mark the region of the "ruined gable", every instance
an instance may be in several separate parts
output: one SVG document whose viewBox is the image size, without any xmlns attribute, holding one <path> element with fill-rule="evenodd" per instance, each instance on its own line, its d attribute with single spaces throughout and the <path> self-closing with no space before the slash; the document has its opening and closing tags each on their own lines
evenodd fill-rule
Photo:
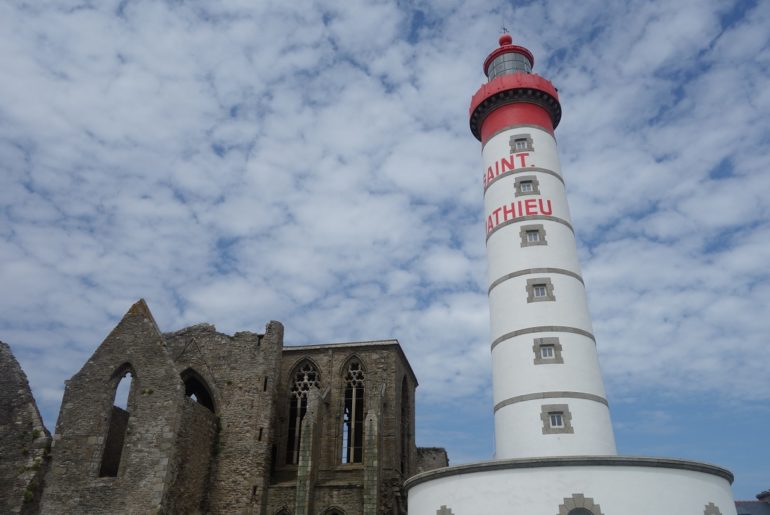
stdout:
<svg viewBox="0 0 770 515">
<path fill-rule="evenodd" d="M 48 464 L 47 455 L 50 442 L 50 436 L 43 423 L 28 384 L 27 378 L 11 351 L 8 345 L 0 341 L 0 513 L 16 514 L 36 513 L 43 484 L 43 477 Z"/>
<path fill-rule="evenodd" d="M 168 504 L 168 483 L 173 474 L 170 464 L 174 463 L 175 439 L 182 417 L 183 385 L 155 322 L 144 301 L 140 300 L 133 306 L 80 370 L 67 382 L 54 438 L 51 473 L 42 503 L 42 513 L 50 514 L 73 513 L 148 513 L 164 509 L 164 504 Z M 117 385 L 128 373 L 132 377 L 126 410 L 114 406 Z"/>
</svg>

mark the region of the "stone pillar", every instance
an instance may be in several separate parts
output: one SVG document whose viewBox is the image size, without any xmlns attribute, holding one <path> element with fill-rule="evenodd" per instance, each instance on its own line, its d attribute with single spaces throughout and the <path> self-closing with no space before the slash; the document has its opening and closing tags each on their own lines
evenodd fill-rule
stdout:
<svg viewBox="0 0 770 515">
<path fill-rule="evenodd" d="M 311 515 L 313 511 L 313 491 L 318 469 L 320 421 L 325 413 L 325 402 L 328 398 L 329 392 L 328 388 L 322 392 L 317 389 L 311 389 L 308 395 L 308 407 L 301 424 L 301 432 L 297 471 L 295 506 L 295 515 Z"/>
<path fill-rule="evenodd" d="M 385 385 L 381 385 L 377 392 L 370 399 L 369 405 L 372 406 L 366 416 L 364 430 L 365 437 L 364 448 L 364 485 L 363 496 L 364 500 L 363 515 L 377 515 L 379 511 L 380 487 L 382 480 L 380 452 L 381 448 L 381 416 Z"/>
</svg>

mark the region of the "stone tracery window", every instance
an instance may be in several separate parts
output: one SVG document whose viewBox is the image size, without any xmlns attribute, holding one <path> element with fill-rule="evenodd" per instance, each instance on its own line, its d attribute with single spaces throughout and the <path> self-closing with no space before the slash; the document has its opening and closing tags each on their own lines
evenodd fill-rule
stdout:
<svg viewBox="0 0 770 515">
<path fill-rule="evenodd" d="M 345 383 L 342 430 L 342 463 L 361 463 L 363 455 L 364 402 L 365 388 L 365 380 L 363 367 L 359 360 L 353 359 L 348 363 L 344 378 Z"/>
<path fill-rule="evenodd" d="M 290 384 L 289 401 L 289 413 L 286 463 L 295 464 L 298 462 L 301 433 L 301 424 L 307 410 L 308 396 L 310 389 L 319 387 L 319 375 L 315 366 L 310 361 L 305 361 L 296 368 Z"/>
</svg>

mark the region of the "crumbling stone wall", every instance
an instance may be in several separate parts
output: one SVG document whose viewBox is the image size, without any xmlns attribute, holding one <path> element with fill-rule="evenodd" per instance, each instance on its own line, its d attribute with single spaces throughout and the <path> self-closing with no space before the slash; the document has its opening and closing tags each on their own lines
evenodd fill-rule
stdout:
<svg viewBox="0 0 770 515">
<path fill-rule="evenodd" d="M 9 346 L 0 341 L 0 514 L 28 514 L 37 512 L 39 500 L 43 485 L 43 480 L 48 464 L 48 452 L 50 444 L 50 434 L 44 426 L 30 389 L 26 376 L 12 354 Z"/>
<path fill-rule="evenodd" d="M 162 513 L 166 510 L 170 466 L 175 463 L 175 442 L 181 419 L 184 392 L 182 382 L 155 322 L 143 300 L 134 305 L 81 369 L 67 382 L 54 439 L 51 468 L 42 500 L 41 513 L 55 515 L 66 513 L 111 514 L 118 513 L 133 514 Z M 129 416 L 123 451 L 116 477 L 99 477 L 116 388 L 123 375 L 130 370 L 133 377 L 128 403 Z"/>
<path fill-rule="evenodd" d="M 446 467 L 449 465 L 447 453 L 444 448 L 430 447 L 418 447 L 417 451 L 416 468 L 415 473 L 420 473 L 439 468 Z"/>
<path fill-rule="evenodd" d="M 283 326 L 278 322 L 269 322 L 265 333 L 239 332 L 232 336 L 216 332 L 214 325 L 202 324 L 163 335 L 179 374 L 191 369 L 204 381 L 212 396 L 219 421 L 219 429 L 209 482 L 207 506 L 211 513 L 264 513 L 267 483 L 271 461 L 270 427 L 273 416 L 277 372 L 280 368 L 283 339 Z"/>
<path fill-rule="evenodd" d="M 191 513 L 273 515 L 285 507 L 286 513 L 323 514 L 332 509 L 351 514 L 402 515 L 407 513 L 402 481 L 417 471 L 417 463 L 440 462 L 440 449 L 421 457 L 414 445 L 414 394 L 417 382 L 397 340 L 283 348 L 283 325 L 270 321 L 264 334 L 241 332 L 231 336 L 217 332 L 213 325 L 202 324 L 162 335 L 143 299 L 130 309 L 78 373 L 67 381 L 39 510 L 42 514 L 156 514 Z M 24 377 L 8 348 L 0 344 L 2 373 L 0 385 L 0 415 L 0 503 L 0 513 L 38 513 L 35 485 L 42 484 L 47 438 Z M 286 463 L 290 381 L 294 368 L 307 360 L 317 368 L 320 381 L 299 442 L 300 463 Z M 364 428 L 361 462 L 342 463 L 346 372 L 360 373 L 359 361 L 365 374 L 363 397 Z M 127 372 L 133 375 L 126 410 L 115 406 L 116 387 Z"/>
<path fill-rule="evenodd" d="M 231 336 L 219 333 L 207 323 L 162 336 L 143 300 L 134 305 L 79 372 L 67 384 L 57 426 L 49 485 L 43 498 L 42 513 L 198 513 L 263 513 L 270 458 L 270 425 L 273 414 L 275 375 L 281 360 L 283 328 L 279 322 L 270 323 L 264 335 L 244 331 Z M 109 449 L 107 455 L 120 456 L 115 478 L 100 474 L 110 427 L 117 430 L 126 416 L 112 407 L 116 386 L 127 370 L 133 374 L 122 453 Z M 200 396 L 195 404 L 185 394 L 191 383 Z"/>
<path fill-rule="evenodd" d="M 169 508 L 171 513 L 181 513 L 192 515 L 205 512 L 207 508 L 204 504 L 209 486 L 209 476 L 212 463 L 212 457 L 217 436 L 218 425 L 216 416 L 209 409 L 189 398 L 185 398 L 182 410 L 182 418 L 176 444 L 177 448 L 175 468 L 177 472 L 170 494 Z"/>
</svg>

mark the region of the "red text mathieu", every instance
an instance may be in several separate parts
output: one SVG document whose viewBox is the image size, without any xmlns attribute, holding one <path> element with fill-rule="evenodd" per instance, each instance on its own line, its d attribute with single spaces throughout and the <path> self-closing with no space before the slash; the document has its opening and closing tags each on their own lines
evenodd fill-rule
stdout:
<svg viewBox="0 0 770 515">
<path fill-rule="evenodd" d="M 486 225 L 486 230 L 487 234 L 491 233 L 496 226 L 507 221 L 523 217 L 540 215 L 549 216 L 553 214 L 551 199 L 533 198 L 523 200 L 518 200 L 494 209 L 491 214 L 487 216 Z"/>
<path fill-rule="evenodd" d="M 528 152 L 521 152 L 523 153 L 510 154 L 509 158 L 503 157 L 493 163 L 495 164 L 490 165 L 483 174 L 483 183 L 485 189 L 488 183 L 500 175 L 508 171 L 511 171 L 529 166 L 534 166 L 531 164 L 527 165 L 527 157 L 531 154 Z"/>
</svg>

